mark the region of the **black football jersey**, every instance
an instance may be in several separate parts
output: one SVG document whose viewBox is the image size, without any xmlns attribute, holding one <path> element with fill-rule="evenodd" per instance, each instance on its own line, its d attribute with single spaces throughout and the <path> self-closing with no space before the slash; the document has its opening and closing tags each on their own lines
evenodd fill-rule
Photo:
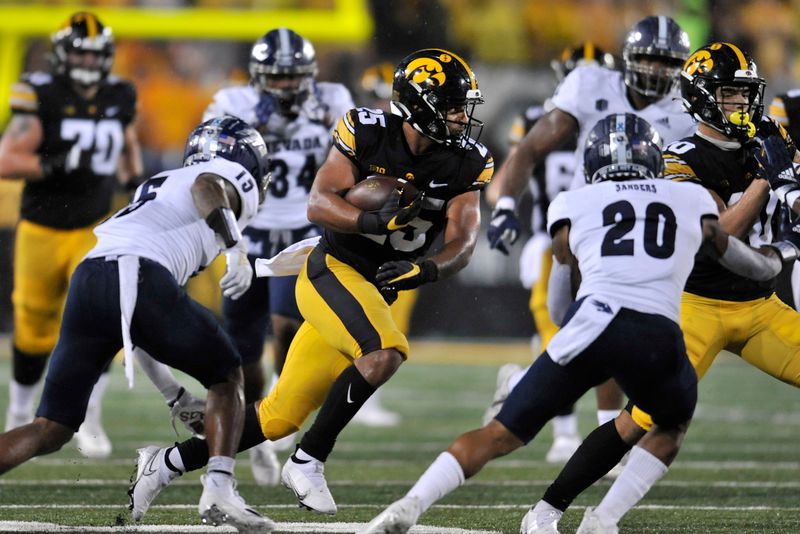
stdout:
<svg viewBox="0 0 800 534">
<path fill-rule="evenodd" d="M 43 140 L 37 152 L 41 155 L 62 154 L 75 150 L 80 152 L 78 168 L 70 173 L 59 173 L 38 182 L 26 182 L 21 202 L 21 218 L 50 227 L 65 229 L 87 226 L 106 215 L 110 208 L 118 162 L 124 146 L 124 130 L 133 121 L 136 111 L 136 93 L 132 85 L 111 75 L 103 82 L 94 98 L 87 100 L 76 93 L 66 78 L 38 72 L 23 75 L 20 82 L 14 85 L 11 92 L 11 112 L 18 114 L 35 114 L 40 119 L 43 129 Z"/>
<path fill-rule="evenodd" d="M 769 115 L 786 129 L 793 140 L 800 140 L 800 89 L 793 89 L 784 94 L 777 95 L 769 107 Z"/>
<path fill-rule="evenodd" d="M 713 191 L 729 206 L 739 201 L 753 177 L 753 167 L 746 157 L 746 149 L 725 150 L 697 135 L 671 143 L 664 149 L 665 178 L 681 181 L 686 180 L 695 182 Z M 685 287 L 687 292 L 714 299 L 733 301 L 747 301 L 771 295 L 775 288 L 775 280 L 757 282 L 735 274 L 721 266 L 718 262 L 700 253 L 695 260 L 695 265 Z M 750 246 L 758 247 L 771 243 L 777 236 L 779 199 L 772 192 L 747 236 Z M 764 119 L 759 125 L 758 136 L 766 136 L 779 131 L 791 143 L 785 131 L 772 121 Z"/>
<path fill-rule="evenodd" d="M 491 181 L 494 167 L 493 158 L 485 146 L 473 141 L 465 142 L 460 146 L 437 145 L 424 154 L 413 155 L 407 145 L 403 131 L 403 121 L 401 117 L 372 109 L 358 108 L 347 112 L 339 122 L 333 134 L 334 146 L 358 167 L 360 181 L 371 175 L 388 175 L 406 179 L 426 195 L 421 212 L 408 226 L 387 235 L 347 234 L 325 230 L 321 243 L 327 253 L 352 266 L 369 280 L 373 279 L 378 266 L 387 261 L 398 260 L 415 260 L 425 255 L 436 238 L 445 228 L 448 201 L 465 192 L 480 190 Z"/>
</svg>

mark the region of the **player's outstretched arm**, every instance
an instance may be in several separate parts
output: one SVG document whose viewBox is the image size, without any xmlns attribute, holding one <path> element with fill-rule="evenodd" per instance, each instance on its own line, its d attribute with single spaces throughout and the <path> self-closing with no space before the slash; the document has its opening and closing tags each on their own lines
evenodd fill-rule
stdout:
<svg viewBox="0 0 800 534">
<path fill-rule="evenodd" d="M 539 119 L 509 156 L 495 175 L 487 190 L 487 199 L 493 207 L 499 198 L 510 197 L 516 201 L 525 189 L 535 166 L 543 161 L 549 153 L 561 147 L 567 141 L 578 132 L 579 126 L 575 118 L 571 115 L 556 108 L 547 113 Z"/>
<path fill-rule="evenodd" d="M 44 164 L 44 158 L 39 155 L 37 151 L 43 139 L 43 128 L 40 120 L 37 116 L 28 114 L 13 114 L 4 134 L 0 139 L 0 177 L 12 179 L 23 179 L 31 181 L 39 181 L 45 179 Z"/>
<path fill-rule="evenodd" d="M 706 217 L 703 221 L 703 228 L 705 244 L 705 251 L 713 257 L 725 268 L 744 277 L 759 281 L 764 281 L 772 279 L 780 273 L 784 262 L 794 262 L 798 256 L 798 246 L 800 246 L 800 235 L 796 236 L 797 245 L 787 241 L 778 242 L 756 249 L 725 232 L 718 220 Z"/>
</svg>

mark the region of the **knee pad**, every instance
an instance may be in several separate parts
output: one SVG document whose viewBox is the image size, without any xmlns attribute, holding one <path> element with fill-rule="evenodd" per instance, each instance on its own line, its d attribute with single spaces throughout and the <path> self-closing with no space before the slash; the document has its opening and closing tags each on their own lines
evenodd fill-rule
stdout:
<svg viewBox="0 0 800 534">
<path fill-rule="evenodd" d="M 15 346 L 13 348 L 13 377 L 16 382 L 22 385 L 29 386 L 36 384 L 43 375 L 48 361 L 49 353 L 41 353 L 35 354 L 23 352 Z"/>
</svg>

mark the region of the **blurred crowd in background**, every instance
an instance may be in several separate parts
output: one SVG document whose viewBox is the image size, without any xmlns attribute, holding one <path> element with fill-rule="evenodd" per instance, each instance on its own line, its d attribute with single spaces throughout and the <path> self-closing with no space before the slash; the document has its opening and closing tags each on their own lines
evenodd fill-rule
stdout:
<svg viewBox="0 0 800 534">
<path fill-rule="evenodd" d="M 541 102 L 554 92 L 556 81 L 549 62 L 565 48 L 589 39 L 607 51 L 618 55 L 626 29 L 647 14 L 672 15 L 689 33 L 694 49 L 713 39 L 732 42 L 751 52 L 767 82 L 766 103 L 775 95 L 800 84 L 800 56 L 797 51 L 800 16 L 800 0 L 370 0 L 360 3 L 368 11 L 374 26 L 373 36 L 365 43 L 344 44 L 315 41 L 320 72 L 318 80 L 341 82 L 351 89 L 358 106 L 377 107 L 386 93 L 376 94 L 374 84 L 362 85 L 364 70 L 384 62 L 395 63 L 412 50 L 430 46 L 448 48 L 464 55 L 473 67 L 486 101 L 476 114 L 486 124 L 481 137 L 501 164 L 508 149 L 508 133 L 513 118 L 533 102 Z M 139 96 L 138 133 L 144 152 L 146 176 L 180 164 L 186 133 L 199 121 L 215 90 L 232 83 L 248 83 L 247 64 L 252 41 L 170 40 L 135 40 L 118 37 L 113 72 L 135 83 Z M 107 7 L 253 9 L 333 9 L 338 0 L 89 0 L 75 8 Z M 504 288 L 522 303 L 528 297 L 518 286 L 516 257 L 509 260 L 488 249 L 483 235 L 470 266 L 459 277 L 459 282 L 477 290 Z M 47 70 L 50 44 L 46 37 L 28 41 L 23 70 Z M 0 223 L 13 225 L 14 194 L 18 191 L 7 186 L 0 188 L 0 209 L 5 215 Z M 505 325 L 511 328 L 526 324 L 519 335 L 530 335 L 530 319 Z M 75 6 L 75 2 L 49 1 L 24 3 L 51 6 Z M 278 19 L 264 20 L 264 31 L 286 24 Z M 0 238 L 0 257 L 10 252 L 10 245 Z M 0 258 L 0 276 L 5 282 L 3 262 Z M 0 332 L 6 326 L 0 316 Z"/>
</svg>

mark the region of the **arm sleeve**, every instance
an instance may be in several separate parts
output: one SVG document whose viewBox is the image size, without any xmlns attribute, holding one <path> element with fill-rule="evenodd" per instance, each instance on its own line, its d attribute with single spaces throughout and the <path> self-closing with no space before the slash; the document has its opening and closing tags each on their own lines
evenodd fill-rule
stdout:
<svg viewBox="0 0 800 534">
<path fill-rule="evenodd" d="M 548 311 L 552 320 L 556 325 L 561 326 L 565 316 L 570 306 L 573 302 L 571 284 L 571 270 L 570 266 L 559 263 L 554 255 L 548 284 L 547 299 L 547 305 Z"/>
</svg>

